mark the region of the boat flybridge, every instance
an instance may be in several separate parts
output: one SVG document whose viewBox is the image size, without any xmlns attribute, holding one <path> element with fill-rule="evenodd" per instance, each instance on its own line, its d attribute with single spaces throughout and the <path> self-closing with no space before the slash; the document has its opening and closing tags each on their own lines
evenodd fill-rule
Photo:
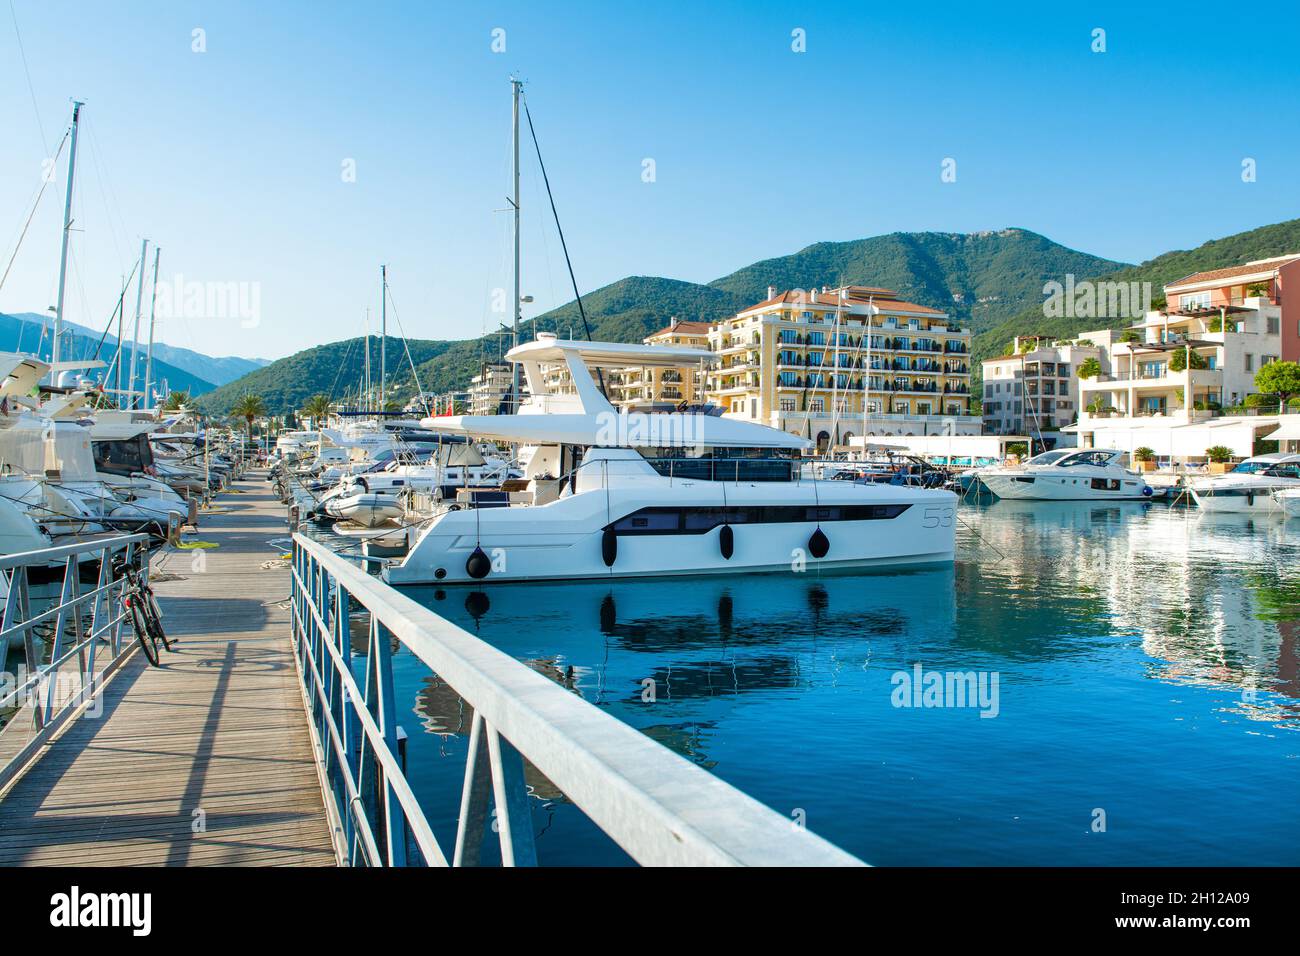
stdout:
<svg viewBox="0 0 1300 956">
<path fill-rule="evenodd" d="M 690 367 L 715 358 L 709 351 L 687 348 L 567 341 L 545 334 L 508 352 L 507 359 L 522 366 L 530 395 L 517 414 L 440 417 L 424 421 L 425 426 L 529 447 L 523 477 L 482 498 L 468 490 L 417 529 L 406 558 L 384 566 L 384 578 L 393 584 L 460 583 L 808 570 L 945 563 L 953 560 L 956 496 L 947 491 L 807 478 L 800 473 L 799 454 L 809 444 L 804 439 L 764 425 L 721 417 L 715 407 L 687 407 L 656 413 L 617 411 L 596 383 L 605 370 L 633 367 Z M 542 367 L 559 365 L 567 369 L 573 393 L 551 391 Z"/>
<path fill-rule="evenodd" d="M 1060 449 L 1042 453 L 1018 466 L 980 471 L 979 478 L 992 494 L 1004 499 L 1060 500 L 1117 500 L 1152 498 L 1155 492 L 1140 475 L 1126 468 L 1127 453 L 1116 449 L 1091 449 Z"/>
</svg>

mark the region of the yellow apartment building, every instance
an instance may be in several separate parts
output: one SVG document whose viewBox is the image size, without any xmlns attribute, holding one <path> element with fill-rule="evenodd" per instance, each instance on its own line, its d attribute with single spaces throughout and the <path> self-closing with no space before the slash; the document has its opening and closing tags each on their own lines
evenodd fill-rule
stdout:
<svg viewBox="0 0 1300 956">
<path fill-rule="evenodd" d="M 820 447 L 846 443 L 853 436 L 878 437 L 981 433 L 981 418 L 969 415 L 971 331 L 952 322 L 947 313 L 900 299 L 892 289 L 848 285 L 838 289 L 769 291 L 768 299 L 714 325 L 708 334 L 708 346 L 719 358 L 709 375 L 708 398 L 729 416 L 759 422 L 816 440 Z"/>
</svg>

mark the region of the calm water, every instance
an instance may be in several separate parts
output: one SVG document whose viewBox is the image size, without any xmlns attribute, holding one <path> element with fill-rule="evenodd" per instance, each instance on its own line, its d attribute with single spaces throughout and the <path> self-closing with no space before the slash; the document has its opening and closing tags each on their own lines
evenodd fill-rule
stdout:
<svg viewBox="0 0 1300 956">
<path fill-rule="evenodd" d="M 874 864 L 1300 864 L 1300 651 L 1300 521 L 1235 519 L 1155 505 L 997 503 L 963 507 L 956 568 L 895 574 L 750 576 L 736 579 L 491 587 L 483 591 L 411 589 L 408 594 L 787 816 L 802 811 L 810 828 Z M 454 835 L 469 716 L 454 694 L 407 654 L 394 659 L 402 694 L 399 718 L 409 733 L 408 769 L 441 839 Z M 543 778 L 534 773 L 533 819 L 543 864 L 626 863 L 626 858 Z M 896 707 L 894 676 L 920 664 L 925 671 L 997 672 L 996 718 L 971 707 Z M 656 701 L 642 702 L 644 679 L 655 680 Z M 1092 832 L 1096 811 L 1105 813 L 1105 832 Z"/>
</svg>

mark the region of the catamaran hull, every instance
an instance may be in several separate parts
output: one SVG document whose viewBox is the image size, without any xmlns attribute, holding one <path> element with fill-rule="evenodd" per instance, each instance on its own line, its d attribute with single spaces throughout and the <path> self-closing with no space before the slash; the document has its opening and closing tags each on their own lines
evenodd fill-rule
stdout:
<svg viewBox="0 0 1300 956">
<path fill-rule="evenodd" d="M 954 557 L 956 496 L 946 491 L 931 491 L 905 504 L 897 515 L 864 520 L 786 521 L 757 524 L 720 524 L 703 531 L 616 531 L 637 508 L 625 507 L 611 515 L 613 521 L 580 522 L 566 524 L 537 513 L 557 507 L 491 509 L 450 513 L 434 521 L 417 540 L 403 563 L 386 566 L 383 577 L 393 585 L 442 584 L 480 584 L 493 582 L 658 577 L 771 572 L 816 573 L 839 569 L 886 568 L 951 563 Z M 828 549 L 819 557 L 813 540 L 819 530 L 825 537 Z M 841 514 L 838 504 L 823 508 L 823 514 Z"/>
</svg>

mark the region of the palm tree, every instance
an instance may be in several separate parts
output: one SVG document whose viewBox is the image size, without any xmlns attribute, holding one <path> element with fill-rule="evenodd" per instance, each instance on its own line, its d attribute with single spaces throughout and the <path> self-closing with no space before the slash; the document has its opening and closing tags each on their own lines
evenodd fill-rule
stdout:
<svg viewBox="0 0 1300 956">
<path fill-rule="evenodd" d="M 190 400 L 190 396 L 188 391 L 171 391 L 164 402 L 163 406 L 163 410 L 168 411 L 177 410 L 189 404 Z"/>
<path fill-rule="evenodd" d="M 231 409 L 231 414 L 238 417 L 242 417 L 246 421 L 249 441 L 252 442 L 252 430 L 254 420 L 265 415 L 267 410 L 264 400 L 260 396 L 250 393 L 245 393 L 234 402 Z"/>
<path fill-rule="evenodd" d="M 328 395 L 324 393 L 317 393 L 309 398 L 302 406 L 301 412 L 304 416 L 309 417 L 320 427 L 328 417 L 332 403 Z"/>
</svg>

